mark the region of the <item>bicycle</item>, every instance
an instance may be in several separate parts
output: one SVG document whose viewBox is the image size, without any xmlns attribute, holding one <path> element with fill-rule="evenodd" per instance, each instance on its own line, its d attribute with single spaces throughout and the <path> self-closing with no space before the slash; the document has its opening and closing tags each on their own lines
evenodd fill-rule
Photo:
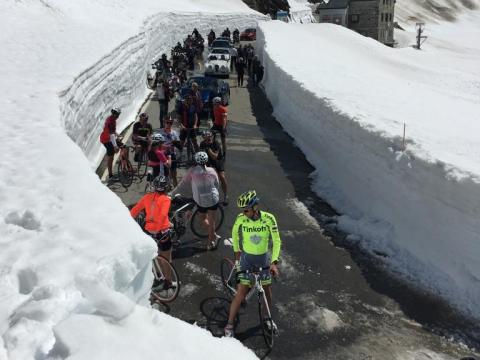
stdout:
<svg viewBox="0 0 480 360">
<path fill-rule="evenodd" d="M 120 155 L 118 160 L 117 171 L 119 180 L 123 187 L 127 189 L 131 185 L 133 181 L 134 175 L 134 169 L 129 159 L 129 155 L 130 151 L 135 151 L 133 147 L 122 145 L 120 148 Z"/>
<path fill-rule="evenodd" d="M 234 263 L 230 258 L 226 257 L 222 259 L 220 268 L 222 283 L 226 290 L 228 296 L 231 300 L 236 295 L 237 291 L 237 284 L 240 282 L 239 275 L 244 274 L 250 277 L 251 285 L 250 289 L 245 298 L 246 303 L 256 292 L 258 301 L 259 317 L 262 329 L 263 336 L 266 344 L 269 349 L 273 349 L 275 330 L 270 309 L 265 292 L 261 283 L 261 276 L 263 271 L 270 271 L 270 267 L 258 267 L 253 270 L 241 271 L 237 271 Z"/>
<path fill-rule="evenodd" d="M 183 155 L 182 153 L 182 158 L 180 162 L 185 166 L 188 167 L 194 164 L 194 156 L 196 151 L 196 147 L 192 138 L 191 134 L 193 131 L 193 136 L 197 137 L 197 129 L 193 128 L 185 128 L 186 134 L 185 146 L 187 151 L 187 159 L 185 160 L 183 159 Z"/>
<path fill-rule="evenodd" d="M 203 221 L 201 213 L 198 211 L 198 207 L 193 199 L 184 198 L 178 193 L 172 200 L 170 220 L 174 225 L 175 230 L 177 234 L 177 241 L 186 231 L 187 223 L 190 222 L 190 228 L 193 234 L 194 234 L 200 238 L 208 238 L 208 230 L 203 225 Z M 220 228 L 224 220 L 224 211 L 223 206 L 219 204 L 216 213 L 216 231 Z"/>
<path fill-rule="evenodd" d="M 166 303 L 173 302 L 177 297 L 179 293 L 181 283 L 179 279 L 178 273 L 172 263 L 162 255 L 157 255 L 157 257 L 152 260 L 152 270 L 155 279 L 159 284 L 155 291 L 151 289 L 150 299 L 151 305 L 155 302 Z"/>
<path fill-rule="evenodd" d="M 142 179 L 146 175 L 148 166 L 147 167 L 148 161 L 148 148 L 144 146 L 141 146 L 140 150 L 137 154 L 136 158 L 137 166 L 137 173 L 139 178 Z"/>
</svg>

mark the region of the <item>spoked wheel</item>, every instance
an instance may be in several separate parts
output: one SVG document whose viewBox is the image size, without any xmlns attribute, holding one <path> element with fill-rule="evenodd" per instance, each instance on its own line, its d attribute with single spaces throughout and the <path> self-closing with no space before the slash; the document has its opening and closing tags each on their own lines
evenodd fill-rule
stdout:
<svg viewBox="0 0 480 360">
<path fill-rule="evenodd" d="M 259 316 L 264 339 L 266 344 L 269 349 L 273 349 L 274 337 L 274 327 L 272 318 L 264 308 L 263 304 L 266 300 L 260 296 L 258 304 L 259 304 Z"/>
<path fill-rule="evenodd" d="M 142 150 L 138 156 L 137 167 L 137 173 L 140 179 L 144 179 L 142 178 L 146 175 L 147 169 L 147 161 L 148 163 L 147 151 L 143 150 Z"/>
<path fill-rule="evenodd" d="M 208 232 L 207 228 L 203 225 L 203 217 L 201 213 L 196 209 L 192 216 L 190 224 L 192 232 L 197 236 L 201 238 L 208 238 Z M 216 225 L 215 230 L 217 231 L 221 226 L 223 222 L 224 218 L 224 211 L 223 207 L 219 205 L 215 214 L 215 219 Z"/>
<path fill-rule="evenodd" d="M 133 170 L 131 165 L 129 161 L 127 160 L 122 161 L 124 162 L 120 161 L 118 163 L 118 174 L 119 180 L 123 187 L 128 188 L 133 182 Z"/>
<path fill-rule="evenodd" d="M 222 283 L 224 287 L 229 298 L 233 298 L 236 292 L 237 279 L 237 275 L 236 270 L 234 264 L 232 260 L 228 258 L 223 258 L 221 261 L 220 271 Z"/>
<path fill-rule="evenodd" d="M 159 255 L 152 260 L 152 270 L 154 274 L 155 281 L 151 293 L 151 297 L 153 301 L 157 301 L 162 303 L 166 303 L 174 301 L 178 295 L 180 290 L 180 281 L 177 272 L 172 263 L 168 261 L 165 257 Z"/>
</svg>

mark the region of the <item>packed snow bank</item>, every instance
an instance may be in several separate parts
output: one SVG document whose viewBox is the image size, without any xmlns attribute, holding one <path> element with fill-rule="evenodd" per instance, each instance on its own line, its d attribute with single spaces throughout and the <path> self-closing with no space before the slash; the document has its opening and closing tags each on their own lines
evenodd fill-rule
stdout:
<svg viewBox="0 0 480 360">
<path fill-rule="evenodd" d="M 436 23 L 446 21 L 455 21 L 465 13 L 480 8 L 480 0 L 463 0 L 459 1 L 443 0 L 401 0 L 396 2 L 395 7 L 395 20 L 397 21 L 403 26 L 408 24 L 413 25 L 417 22 Z"/>
<path fill-rule="evenodd" d="M 98 139 L 100 126 L 112 105 L 123 106 L 122 124 L 134 119 L 133 115 L 146 91 L 138 84 L 144 81 L 144 67 L 156 55 L 195 26 L 203 30 L 210 26 L 221 26 L 230 21 L 248 26 L 259 17 L 239 0 L 181 0 L 88 0 L 77 2 L 54 0 L 0 1 L 0 114 L 2 129 L 0 136 L 0 234 L 0 359 L 87 358 L 153 358 L 152 354 L 166 354 L 168 358 L 223 358 L 227 352 L 241 358 L 254 358 L 253 354 L 237 342 L 214 339 L 206 332 L 139 306 L 121 294 L 148 265 L 155 251 L 154 243 L 139 229 L 118 197 L 105 187 L 91 169 L 98 160 L 100 146 Z M 188 346 L 179 348 L 181 334 L 187 334 Z M 193 13 L 180 15 L 179 10 Z M 166 44 L 160 42 L 171 35 Z"/>
<path fill-rule="evenodd" d="M 257 34 L 259 54 L 265 66 L 264 86 L 278 120 L 293 137 L 315 168 L 315 190 L 343 214 L 338 223 L 347 231 L 362 235 L 362 246 L 385 253 L 392 268 L 424 287 L 441 295 L 464 312 L 480 318 L 480 180 L 480 149 L 478 116 L 480 105 L 478 94 L 480 79 L 480 51 L 478 44 L 459 50 L 461 43 L 451 44 L 439 29 L 438 37 L 432 34 L 428 48 L 420 52 L 411 48 L 393 49 L 342 27 L 330 24 L 288 25 L 276 21 L 261 24 Z M 471 13 L 464 24 L 467 33 L 478 33 L 479 13 Z M 403 123 L 407 124 L 407 151 L 402 152 Z M 304 53 L 305 48 L 310 50 L 300 61 L 296 54 Z"/>
<path fill-rule="evenodd" d="M 311 23 L 316 21 L 313 16 L 312 11 L 314 5 L 309 3 L 308 0 L 288 0 L 289 8 L 289 13 L 291 22 L 298 23 Z"/>
</svg>

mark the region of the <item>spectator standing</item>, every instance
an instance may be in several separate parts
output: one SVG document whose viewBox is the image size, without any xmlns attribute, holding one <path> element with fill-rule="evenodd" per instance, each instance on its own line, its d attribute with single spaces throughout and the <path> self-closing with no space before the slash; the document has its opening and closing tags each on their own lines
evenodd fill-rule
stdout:
<svg viewBox="0 0 480 360">
<path fill-rule="evenodd" d="M 237 86 L 239 87 L 243 87 L 243 85 L 245 70 L 246 65 L 243 58 L 241 57 L 240 57 L 237 62 L 236 66 L 237 70 Z"/>
<path fill-rule="evenodd" d="M 232 47 L 230 50 L 230 71 L 233 71 L 234 68 L 236 68 L 236 63 L 238 55 L 238 52 L 236 48 L 232 46 Z"/>
</svg>

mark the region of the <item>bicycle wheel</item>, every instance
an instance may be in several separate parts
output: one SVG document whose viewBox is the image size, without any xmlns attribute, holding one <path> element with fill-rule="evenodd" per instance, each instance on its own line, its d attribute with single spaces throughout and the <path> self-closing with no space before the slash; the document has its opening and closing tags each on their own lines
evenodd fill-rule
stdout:
<svg viewBox="0 0 480 360">
<path fill-rule="evenodd" d="M 220 271 L 221 279 L 224 287 L 229 298 L 233 298 L 236 292 L 237 278 L 236 270 L 234 264 L 232 260 L 228 258 L 224 258 L 221 260 Z"/>
<path fill-rule="evenodd" d="M 146 151 L 142 149 L 138 157 L 137 166 L 137 173 L 140 179 L 144 179 L 142 178 L 146 175 L 147 169 L 148 158 L 147 155 L 147 151 Z"/>
<path fill-rule="evenodd" d="M 118 176 L 119 180 L 123 187 L 127 189 L 132 183 L 133 181 L 133 174 L 130 170 L 128 164 L 124 164 L 121 160 L 118 163 Z M 128 160 L 124 160 L 125 162 L 129 161 Z"/>
<path fill-rule="evenodd" d="M 193 233 L 200 238 L 204 238 L 208 237 L 208 231 L 204 226 L 202 217 L 197 208 L 193 214 L 191 219 L 190 226 Z M 217 231 L 221 226 L 223 222 L 224 218 L 224 211 L 223 207 L 219 205 L 215 214 L 216 226 L 215 230 Z"/>
<path fill-rule="evenodd" d="M 264 339 L 266 344 L 269 349 L 273 349 L 274 337 L 274 327 L 270 312 L 266 311 L 267 307 L 265 296 L 265 294 L 258 294 L 259 298 L 258 304 L 259 306 L 259 317 L 262 330 Z"/>
<path fill-rule="evenodd" d="M 155 278 L 159 283 L 155 290 L 152 289 L 151 294 L 152 299 L 162 303 L 166 303 L 174 301 L 178 295 L 180 290 L 180 281 L 176 270 L 172 263 L 163 256 L 159 255 L 152 260 L 152 269 Z"/>
</svg>

